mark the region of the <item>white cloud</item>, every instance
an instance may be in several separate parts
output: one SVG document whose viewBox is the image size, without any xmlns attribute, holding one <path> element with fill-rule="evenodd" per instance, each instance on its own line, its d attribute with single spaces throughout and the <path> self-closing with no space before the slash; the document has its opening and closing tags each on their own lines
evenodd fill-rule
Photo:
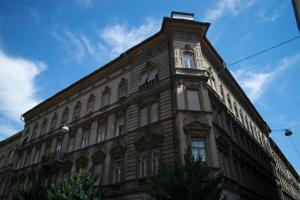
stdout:
<svg viewBox="0 0 300 200">
<path fill-rule="evenodd" d="M 101 38 L 105 41 L 108 46 L 112 48 L 112 53 L 115 54 L 119 54 L 131 47 L 137 44 L 145 39 L 159 30 L 160 25 L 158 21 L 150 18 L 146 19 L 146 23 L 141 25 L 137 27 L 128 27 L 124 25 L 120 24 L 117 24 L 105 27 L 103 31 L 99 31 Z"/>
<path fill-rule="evenodd" d="M 249 96 L 249 98 L 253 101 L 257 101 L 263 94 L 270 83 L 283 71 L 289 67 L 293 66 L 295 64 L 300 62 L 300 52 L 298 52 L 298 53 L 292 56 L 286 57 L 280 60 L 276 68 L 275 66 L 272 70 L 266 71 L 260 71 L 253 69 L 247 69 L 245 68 L 234 71 L 233 74 L 235 76 L 242 87 Z"/>
<path fill-rule="evenodd" d="M 258 21 L 258 23 L 265 23 L 274 22 L 279 18 L 282 13 L 282 10 L 276 9 L 277 10 L 273 10 L 270 14 L 269 12 L 268 14 L 266 10 L 261 10 L 261 11 L 257 13 Z"/>
<path fill-rule="evenodd" d="M 160 25 L 158 21 L 148 18 L 146 21 L 146 23 L 136 27 L 129 27 L 123 24 L 118 23 L 113 25 L 109 25 L 102 29 L 96 28 L 95 33 L 96 37 L 92 37 L 91 35 L 75 33 L 74 31 L 66 30 L 60 32 L 56 31 L 52 32 L 53 37 L 57 39 L 72 57 L 72 59 L 75 58 L 77 62 L 81 62 L 85 59 L 93 59 L 99 63 L 100 62 L 107 61 L 117 56 L 126 50 L 142 41 L 159 30 Z"/>
<path fill-rule="evenodd" d="M 217 20 L 222 17 L 222 16 L 227 15 L 233 16 L 238 14 L 247 8 L 248 8 L 255 4 L 256 0 L 219 0 L 219 1 L 214 8 L 207 10 L 204 17 L 206 21 L 213 22 Z"/>
<path fill-rule="evenodd" d="M 90 59 L 94 59 L 98 62 L 99 62 L 105 57 L 107 53 L 107 49 L 99 42 L 94 42 L 89 39 L 86 35 L 82 34 L 76 34 L 76 33 L 69 30 L 66 30 L 60 33 L 56 32 L 52 32 L 53 37 L 57 39 L 61 44 L 66 51 L 71 55 L 72 59 L 75 58 L 77 62 L 81 62 L 86 58 Z"/>
<path fill-rule="evenodd" d="M 1 104 L 0 111 L 2 116 L 12 121 L 16 122 L 20 122 L 20 116 L 29 109 L 36 105 L 39 101 L 36 95 L 37 89 L 35 82 L 36 77 L 47 67 L 42 62 L 36 61 L 32 61 L 25 59 L 21 58 L 17 58 L 11 57 L 7 55 L 0 49 L 0 106 Z M 1 119 L 0 126 L 0 131 L 15 130 L 7 124 Z M 1 135 L 8 135 L 2 132 Z"/>
</svg>

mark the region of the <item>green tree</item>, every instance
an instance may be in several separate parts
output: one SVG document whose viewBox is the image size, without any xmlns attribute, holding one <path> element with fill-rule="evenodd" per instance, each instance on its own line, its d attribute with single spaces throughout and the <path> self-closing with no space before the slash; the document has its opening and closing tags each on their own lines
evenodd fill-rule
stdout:
<svg viewBox="0 0 300 200">
<path fill-rule="evenodd" d="M 72 174 L 70 178 L 62 180 L 56 184 L 51 186 L 53 187 L 48 191 L 48 199 L 51 200 L 103 200 L 103 191 L 101 185 L 97 186 L 94 185 L 95 181 L 89 173 L 88 171 L 81 169 L 80 170 Z"/>
<path fill-rule="evenodd" d="M 223 179 L 221 173 L 215 171 L 210 168 L 203 166 L 203 162 L 199 159 L 195 160 L 191 155 L 192 155 L 190 150 L 188 150 L 185 156 L 184 163 L 180 162 L 176 162 L 173 166 L 167 165 L 162 165 L 157 176 L 149 178 L 147 182 L 148 189 L 148 193 L 153 199 L 158 200 L 200 200 L 219 200 L 222 191 L 222 187 Z"/>
<path fill-rule="evenodd" d="M 13 199 L 16 200 L 36 200 L 47 199 L 47 191 L 45 187 L 40 183 L 36 182 L 32 183 L 22 184 L 17 185 L 14 195 Z"/>
</svg>

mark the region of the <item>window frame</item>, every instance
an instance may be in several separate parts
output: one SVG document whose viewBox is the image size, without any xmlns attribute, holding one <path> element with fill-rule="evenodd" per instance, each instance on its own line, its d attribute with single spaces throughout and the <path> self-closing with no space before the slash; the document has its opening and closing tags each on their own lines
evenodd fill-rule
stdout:
<svg viewBox="0 0 300 200">
<path fill-rule="evenodd" d="M 124 98 L 127 97 L 128 93 L 128 81 L 126 79 L 122 78 L 119 84 L 118 91 L 118 99 Z"/>
<path fill-rule="evenodd" d="M 98 122 L 97 132 L 96 143 L 100 143 L 106 141 L 107 129 L 107 120 L 103 120 Z M 104 129 L 103 131 L 105 132 L 101 133 L 100 134 L 100 129 L 102 128 Z"/>
<path fill-rule="evenodd" d="M 126 132 L 126 112 L 122 113 L 121 113 L 117 115 L 116 114 L 116 118 L 115 129 L 116 129 L 115 132 L 115 136 L 118 137 L 124 135 Z M 119 132 L 120 129 L 119 128 L 120 124 L 119 126 L 119 120 L 122 119 L 123 117 L 123 123 L 122 127 L 123 125 L 122 133 Z"/>
<path fill-rule="evenodd" d="M 194 51 L 190 50 L 183 50 L 182 53 L 182 67 L 186 69 L 197 69 L 197 67 L 195 55 Z M 187 55 L 191 56 L 193 63 L 194 67 L 186 67 L 185 56 Z"/>
<path fill-rule="evenodd" d="M 80 101 L 77 101 L 74 107 L 73 114 L 73 120 L 78 120 L 76 119 L 80 118 L 80 116 L 82 105 Z"/>
<path fill-rule="evenodd" d="M 110 105 L 110 96 L 111 90 L 107 85 L 102 93 L 102 98 L 101 105 L 102 109 L 104 107 L 106 107 Z M 105 96 L 107 95 L 107 102 L 103 101 L 105 100 Z"/>
<path fill-rule="evenodd" d="M 60 125 L 62 126 L 67 125 L 69 116 L 69 108 L 67 107 L 66 106 L 62 114 L 61 121 Z"/>
<path fill-rule="evenodd" d="M 200 156 L 199 151 L 200 153 L 199 149 L 204 149 L 205 156 L 203 157 L 205 157 L 204 160 L 201 160 L 202 163 L 208 163 L 208 153 L 207 144 L 206 137 L 196 136 L 191 136 L 191 149 L 193 158 L 196 159 L 193 154 L 193 148 L 197 148 L 198 149 L 198 153 Z M 199 140 L 203 142 L 204 143 L 204 147 L 193 147 L 193 141 L 198 141 L 196 140 L 200 141 Z"/>
<path fill-rule="evenodd" d="M 88 114 L 92 112 L 93 112 L 95 103 L 95 100 L 96 98 L 94 94 L 90 94 L 90 96 L 89 97 L 86 105 L 87 105 L 86 109 L 86 113 Z"/>
</svg>

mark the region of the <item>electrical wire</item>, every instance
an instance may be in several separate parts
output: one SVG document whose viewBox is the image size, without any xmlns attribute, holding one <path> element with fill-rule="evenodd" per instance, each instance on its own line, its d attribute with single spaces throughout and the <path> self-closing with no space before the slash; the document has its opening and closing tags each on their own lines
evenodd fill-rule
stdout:
<svg viewBox="0 0 300 200">
<path fill-rule="evenodd" d="M 237 64 L 241 62 L 249 59 L 264 53 L 276 48 L 288 43 L 299 38 L 300 38 L 300 35 L 297 36 L 292 38 L 280 43 L 275 45 L 271 47 L 260 51 L 249 56 L 236 61 L 226 66 L 232 66 Z"/>
<path fill-rule="evenodd" d="M 300 154 L 295 144 L 291 138 L 289 138 L 290 141 L 293 147 L 296 152 L 297 155 L 300 161 Z"/>
</svg>

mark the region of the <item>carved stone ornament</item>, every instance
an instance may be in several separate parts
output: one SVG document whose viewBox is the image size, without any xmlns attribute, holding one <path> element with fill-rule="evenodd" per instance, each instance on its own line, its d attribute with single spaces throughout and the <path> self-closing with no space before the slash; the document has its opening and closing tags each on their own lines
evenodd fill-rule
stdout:
<svg viewBox="0 0 300 200">
<path fill-rule="evenodd" d="M 159 146 L 162 142 L 164 137 L 161 133 L 149 132 L 144 132 L 139 134 L 139 137 L 136 138 L 136 140 L 135 144 L 136 148 L 137 148 L 141 150 L 143 149 L 147 149 Z"/>
<path fill-rule="evenodd" d="M 195 121 L 193 122 L 192 122 L 184 126 L 184 130 L 186 134 L 195 135 L 204 136 L 208 135 L 211 129 L 211 126 L 205 123 L 199 122 L 200 121 Z"/>
<path fill-rule="evenodd" d="M 124 156 L 126 151 L 126 147 L 125 147 L 122 145 L 118 144 L 116 145 L 112 148 L 110 152 L 111 156 L 115 158 L 119 157 L 123 157 Z"/>
<path fill-rule="evenodd" d="M 106 154 L 104 152 L 100 151 L 96 151 L 91 157 L 94 165 L 100 163 L 104 161 Z"/>
</svg>

